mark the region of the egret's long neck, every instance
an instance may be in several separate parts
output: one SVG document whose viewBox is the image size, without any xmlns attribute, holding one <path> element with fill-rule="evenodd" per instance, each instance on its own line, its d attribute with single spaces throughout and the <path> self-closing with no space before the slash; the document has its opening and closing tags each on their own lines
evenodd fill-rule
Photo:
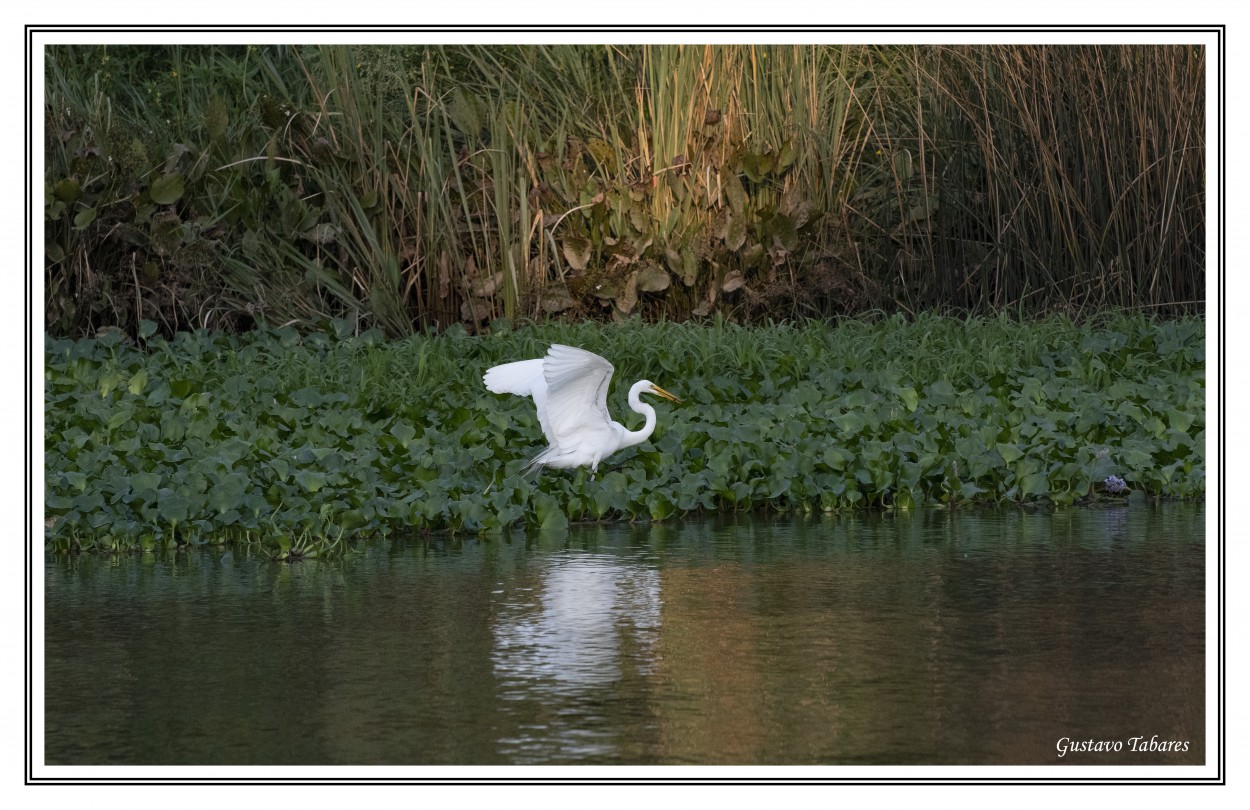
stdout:
<svg viewBox="0 0 1250 810">
<path fill-rule="evenodd" d="M 628 402 L 632 410 L 645 416 L 645 424 L 641 429 L 634 431 L 624 430 L 622 448 L 645 442 L 652 434 L 656 426 L 656 412 L 653 407 L 641 401 L 640 395 L 647 387 L 646 381 L 639 381 L 632 386 L 629 393 Z"/>
</svg>

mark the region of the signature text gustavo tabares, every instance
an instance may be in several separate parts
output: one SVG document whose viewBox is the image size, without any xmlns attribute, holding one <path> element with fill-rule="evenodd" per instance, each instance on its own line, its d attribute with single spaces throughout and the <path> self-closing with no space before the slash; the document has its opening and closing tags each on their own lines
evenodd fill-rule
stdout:
<svg viewBox="0 0 1250 810">
<path fill-rule="evenodd" d="M 1058 757 L 1062 758 L 1068 753 L 1120 752 L 1126 748 L 1132 752 L 1187 752 L 1189 748 L 1189 740 L 1160 740 L 1157 735 L 1148 738 L 1141 736 L 1134 736 L 1124 740 L 1075 740 L 1068 737 L 1061 737 L 1056 744 Z"/>
</svg>

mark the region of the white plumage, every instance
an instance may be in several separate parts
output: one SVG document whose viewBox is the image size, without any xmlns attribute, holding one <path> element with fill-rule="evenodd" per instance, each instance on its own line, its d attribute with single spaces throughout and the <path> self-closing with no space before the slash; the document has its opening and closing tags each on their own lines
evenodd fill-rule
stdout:
<svg viewBox="0 0 1250 810">
<path fill-rule="evenodd" d="M 639 399 L 641 393 L 651 393 L 679 403 L 679 399 L 648 380 L 637 381 L 629 391 L 629 407 L 647 418 L 641 430 L 631 431 L 611 419 L 607 406 L 607 392 L 614 369 L 608 361 L 593 353 L 573 347 L 553 344 L 544 358 L 507 363 L 488 369 L 482 378 L 486 388 L 495 393 L 533 397 L 536 406 L 539 422 L 550 446 L 530 462 L 526 471 L 542 466 L 561 468 L 589 466 L 594 473 L 600 461 L 618 450 L 643 442 L 652 435 L 656 424 L 656 411 Z"/>
</svg>

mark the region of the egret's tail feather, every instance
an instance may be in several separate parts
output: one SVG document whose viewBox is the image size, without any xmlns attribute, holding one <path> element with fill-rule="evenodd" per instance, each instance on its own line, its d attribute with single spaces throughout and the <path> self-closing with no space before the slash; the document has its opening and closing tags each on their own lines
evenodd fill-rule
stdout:
<svg viewBox="0 0 1250 810">
<path fill-rule="evenodd" d="M 550 449 L 539 452 L 528 460 L 521 472 L 523 476 L 536 475 L 540 472 L 546 461 Z"/>
</svg>

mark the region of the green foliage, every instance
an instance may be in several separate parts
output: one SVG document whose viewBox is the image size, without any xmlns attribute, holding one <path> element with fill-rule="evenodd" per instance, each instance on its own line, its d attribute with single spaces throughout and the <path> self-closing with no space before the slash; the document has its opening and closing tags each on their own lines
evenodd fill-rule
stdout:
<svg viewBox="0 0 1250 810">
<path fill-rule="evenodd" d="M 55 46 L 48 48 L 45 117 L 47 131 L 45 192 L 46 324 L 56 334 L 91 334 L 103 326 L 120 326 L 133 333 L 144 319 L 158 322 L 164 334 L 194 327 L 245 328 L 268 309 L 257 298 L 279 298 L 279 312 L 322 312 L 314 286 L 301 281 L 287 264 L 272 266 L 264 277 L 237 278 L 238 256 L 269 238 L 292 242 L 303 208 L 297 191 L 302 181 L 278 147 L 291 106 L 279 100 L 298 84 L 299 66 L 286 47 L 211 47 Z"/>
<path fill-rule="evenodd" d="M 146 321 L 137 344 L 114 331 L 97 340 L 47 339 L 45 354 L 46 539 L 51 548 L 146 549 L 183 544 L 254 543 L 278 557 L 338 553 L 356 538 L 412 531 L 491 533 L 518 526 L 560 535 L 573 520 L 665 520 L 691 512 L 766 508 L 805 511 L 999 503 L 1073 504 L 1120 497 L 1202 497 L 1205 490 L 1204 321 L 1118 317 L 1083 327 L 1058 317 L 1039 322 L 927 317 L 743 328 L 717 318 L 706 326 L 628 322 L 610 327 L 556 323 L 515 331 L 502 321 L 485 337 L 462 330 L 386 343 L 376 329 L 354 337 L 350 321 L 302 337 L 290 326 L 234 336 L 194 331 L 163 340 Z M 659 426 L 650 441 L 609 458 L 594 481 L 584 470 L 521 477 L 519 471 L 543 443 L 531 400 L 490 394 L 480 383 L 483 370 L 500 362 L 541 356 L 552 341 L 584 346 L 611 359 L 617 367 L 609 409 L 630 428 L 642 421 L 624 405 L 624 390 L 637 378 L 653 379 L 686 399 L 687 406 L 660 405 Z M 1124 494 L 1103 487 L 1112 474 L 1128 484 Z"/>
<path fill-rule="evenodd" d="M 719 314 L 741 321 L 903 310 L 1092 312 L 1142 306 L 1165 315 L 1200 311 L 1205 296 L 1203 51 L 1189 46 L 651 46 L 53 46 L 47 60 L 45 219 L 47 328 L 55 334 L 93 334 L 104 325 L 135 331 L 144 319 L 158 321 L 163 334 L 194 328 L 246 329 L 258 321 L 309 325 L 338 316 L 394 336 L 461 323 L 477 329 L 496 318 L 689 319 Z"/>
</svg>

